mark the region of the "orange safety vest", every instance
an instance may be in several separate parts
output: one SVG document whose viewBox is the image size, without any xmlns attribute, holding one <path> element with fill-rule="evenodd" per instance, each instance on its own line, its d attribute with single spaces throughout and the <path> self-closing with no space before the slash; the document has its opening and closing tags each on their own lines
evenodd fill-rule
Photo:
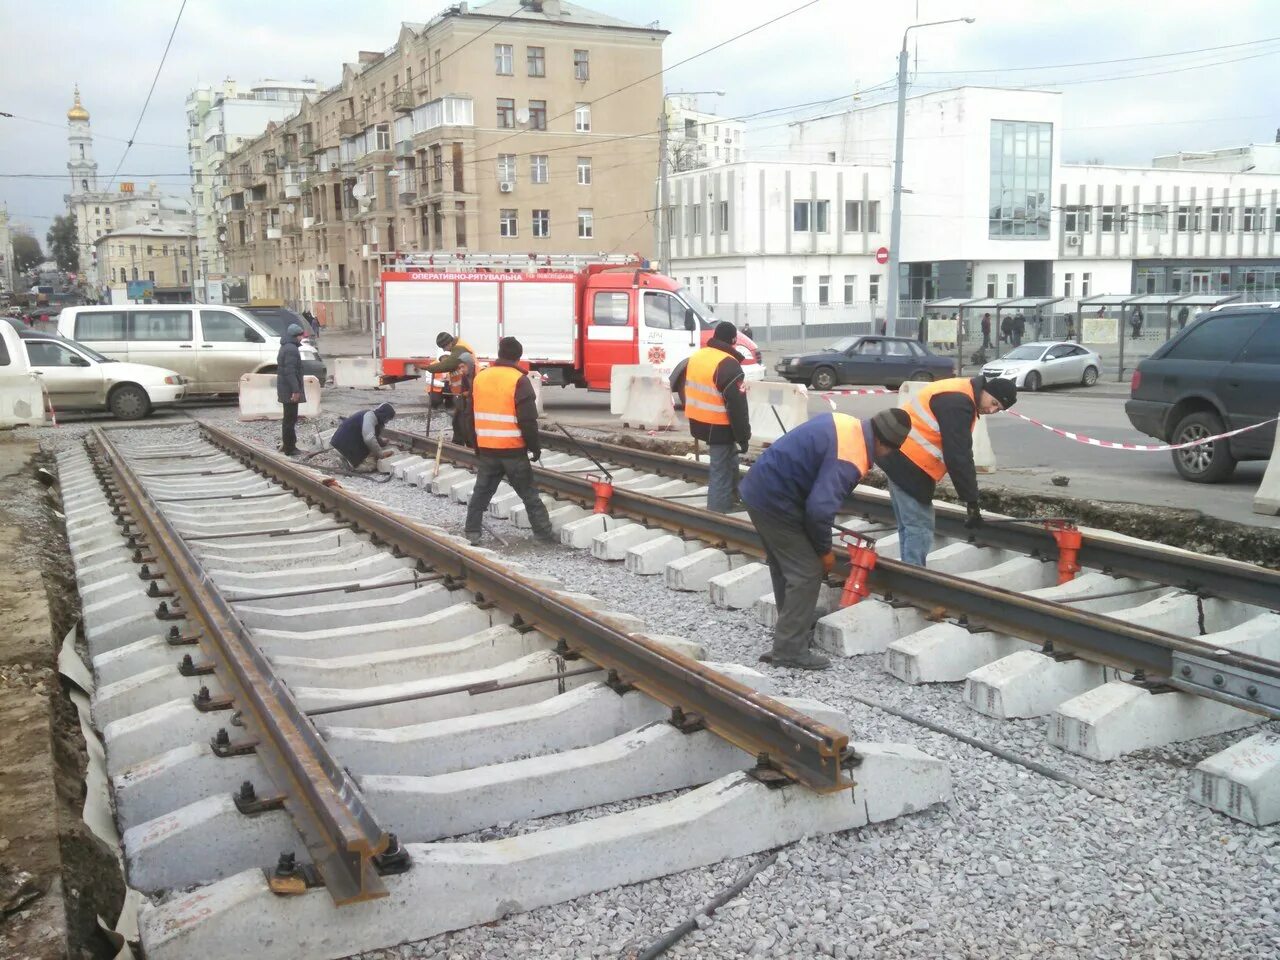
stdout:
<svg viewBox="0 0 1280 960">
<path fill-rule="evenodd" d="M 943 456 L 941 433 L 937 421 L 930 408 L 930 403 L 935 396 L 945 393 L 961 393 L 974 402 L 975 410 L 971 431 L 977 425 L 977 411 L 972 382 L 967 378 L 948 378 L 931 384 L 905 400 L 901 406 L 910 414 L 911 430 L 908 438 L 901 448 L 901 452 L 937 483 L 947 472 Z"/>
<path fill-rule="evenodd" d="M 715 383 L 715 374 L 719 365 L 727 356 L 722 350 L 704 346 L 691 356 L 686 367 L 685 392 L 686 415 L 689 420 L 713 425 L 730 426 L 730 418 L 722 395 Z"/>
<path fill-rule="evenodd" d="M 477 447 L 486 449 L 513 450 L 523 449 L 525 445 L 517 420 L 515 394 L 516 388 L 523 375 L 516 367 L 492 366 L 478 373 L 473 383 L 472 399 Z"/>
<path fill-rule="evenodd" d="M 865 477 L 869 470 L 872 458 L 868 449 L 862 421 L 855 417 L 845 414 L 833 413 L 837 442 L 837 459 L 850 463 L 858 468 L 860 475 Z"/>
<path fill-rule="evenodd" d="M 462 362 L 454 370 L 449 372 L 449 381 L 452 394 L 456 397 L 464 396 L 466 392 L 466 380 L 474 372 L 469 364 Z M 471 347 L 459 339 L 454 343 L 454 348 L 471 355 L 474 364 L 475 354 Z"/>
</svg>

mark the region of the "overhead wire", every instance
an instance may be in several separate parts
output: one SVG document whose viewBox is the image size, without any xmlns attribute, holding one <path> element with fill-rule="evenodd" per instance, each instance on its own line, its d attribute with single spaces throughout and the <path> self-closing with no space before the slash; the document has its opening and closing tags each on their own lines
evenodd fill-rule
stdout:
<svg viewBox="0 0 1280 960">
<path fill-rule="evenodd" d="M 920 75 L 943 75 L 1005 73 L 1055 69 L 1062 69 L 1125 63 L 1192 55 L 1280 41 L 1280 35 L 1261 39 L 1174 52 L 1135 56 L 1113 59 L 1088 61 L 1060 64 L 1051 64 L 983 69 L 928 70 L 916 71 Z"/>
</svg>

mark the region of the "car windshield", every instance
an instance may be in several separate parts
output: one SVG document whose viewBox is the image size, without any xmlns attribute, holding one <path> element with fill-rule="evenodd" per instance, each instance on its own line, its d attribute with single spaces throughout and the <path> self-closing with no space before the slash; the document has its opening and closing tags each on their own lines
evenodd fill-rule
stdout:
<svg viewBox="0 0 1280 960">
<path fill-rule="evenodd" d="M 1017 361 L 1038 360 L 1041 356 L 1044 350 L 1043 346 L 1026 345 L 1018 347 L 1001 357 L 1002 360 L 1009 361 Z"/>
<path fill-rule="evenodd" d="M 695 312 L 701 329 L 711 329 L 718 322 L 714 315 L 714 310 L 692 294 L 691 290 L 686 287 L 679 287 L 676 292 Z"/>
<path fill-rule="evenodd" d="M 844 352 L 852 348 L 858 342 L 859 338 L 850 336 L 839 339 L 826 347 L 822 348 L 823 352 Z"/>
<path fill-rule="evenodd" d="M 248 312 L 257 319 L 270 328 L 271 332 L 277 336 L 283 336 L 287 330 L 289 323 L 297 323 L 305 332 L 305 336 L 313 336 L 314 332 L 307 321 L 298 314 L 285 308 L 271 307 L 248 307 Z"/>
</svg>

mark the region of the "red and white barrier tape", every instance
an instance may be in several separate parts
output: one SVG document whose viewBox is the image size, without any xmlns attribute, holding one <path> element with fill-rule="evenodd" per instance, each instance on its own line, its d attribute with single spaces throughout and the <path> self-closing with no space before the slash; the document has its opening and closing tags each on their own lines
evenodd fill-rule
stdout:
<svg viewBox="0 0 1280 960">
<path fill-rule="evenodd" d="M 1190 448 L 1230 437 L 1280 421 L 1280 417 L 1275 418 L 1235 430 L 1181 444 L 1159 444 L 1155 445 L 1126 443 L 1101 440 L 1050 426 L 1032 418 L 1013 411 L 1005 411 L 1011 415 L 1055 434 L 1080 443 L 1103 448 L 1142 452 L 1166 452 Z"/>
<path fill-rule="evenodd" d="M 836 403 L 833 397 L 859 396 L 896 395 L 900 392 L 896 389 L 882 388 L 871 388 L 867 389 L 822 391 L 818 395 L 825 399 L 832 410 L 836 410 Z"/>
</svg>

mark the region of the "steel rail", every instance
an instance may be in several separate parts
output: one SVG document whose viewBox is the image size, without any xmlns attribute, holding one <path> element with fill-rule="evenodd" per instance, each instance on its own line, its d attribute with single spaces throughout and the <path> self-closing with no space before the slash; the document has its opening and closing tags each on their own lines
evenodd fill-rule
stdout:
<svg viewBox="0 0 1280 960">
<path fill-rule="evenodd" d="M 1172 548 L 1153 547 L 1142 542 L 1110 538 L 1085 531 L 1078 558 L 1081 565 L 1119 577 L 1130 577 L 1172 586 L 1202 595 L 1238 601 L 1280 612 L 1280 571 L 1224 558 L 1201 555 Z M 937 511 L 935 528 L 945 537 L 1044 558 L 1057 558 L 1057 546 L 1052 536 L 1043 526 L 1025 521 L 983 525 L 976 533 L 965 528 L 964 512 Z M 579 437 L 579 444 L 605 462 L 705 484 L 709 475 L 709 464 Z M 879 523 L 896 524 L 889 500 L 857 489 L 845 503 L 845 510 Z M 559 435 L 544 429 L 540 434 L 544 448 L 573 454 L 574 448 Z"/>
<path fill-rule="evenodd" d="M 1142 672 L 1146 679 L 1280 719 L 1280 662 L 1222 649 L 1203 642 L 1137 626 L 1121 620 L 881 557 L 868 579 L 871 587 L 891 602 L 902 601 L 929 610 L 943 609 L 973 630 L 995 630 L 1061 652 L 1133 673 Z M 761 558 L 765 550 L 754 527 L 747 521 L 615 487 L 611 503 L 615 515 L 624 515 L 691 537 Z M 591 482 L 536 465 L 533 470 L 539 487 L 582 504 L 595 503 Z M 450 461 L 473 466 L 478 458 L 472 449 L 446 443 L 443 448 Z M 420 437 L 400 431 L 384 431 L 389 441 L 413 449 L 426 449 Z"/>
<path fill-rule="evenodd" d="M 170 585 L 181 598 L 186 618 L 198 625 L 202 646 L 215 665 L 215 672 L 257 743 L 256 751 L 276 788 L 285 794 L 285 805 L 336 905 L 385 897 L 388 892 L 377 871 L 374 858 L 388 849 L 390 839 L 365 806 L 361 792 L 330 752 L 314 726 L 259 649 L 225 597 L 220 593 L 174 525 L 166 518 L 122 453 L 99 427 L 92 433 L 103 464 L 109 469 L 133 522 L 147 539 Z"/>
<path fill-rule="evenodd" d="M 853 786 L 845 768 L 857 762 L 846 735 L 656 642 L 620 629 L 589 608 L 510 571 L 504 564 L 461 546 L 451 538 L 439 536 L 388 511 L 385 507 L 326 482 L 311 471 L 207 424 L 201 424 L 203 436 L 251 468 L 275 480 L 373 537 L 470 590 L 479 601 L 488 601 L 576 653 L 616 674 L 618 680 L 701 722 L 707 729 L 817 792 L 835 792 Z"/>
</svg>

